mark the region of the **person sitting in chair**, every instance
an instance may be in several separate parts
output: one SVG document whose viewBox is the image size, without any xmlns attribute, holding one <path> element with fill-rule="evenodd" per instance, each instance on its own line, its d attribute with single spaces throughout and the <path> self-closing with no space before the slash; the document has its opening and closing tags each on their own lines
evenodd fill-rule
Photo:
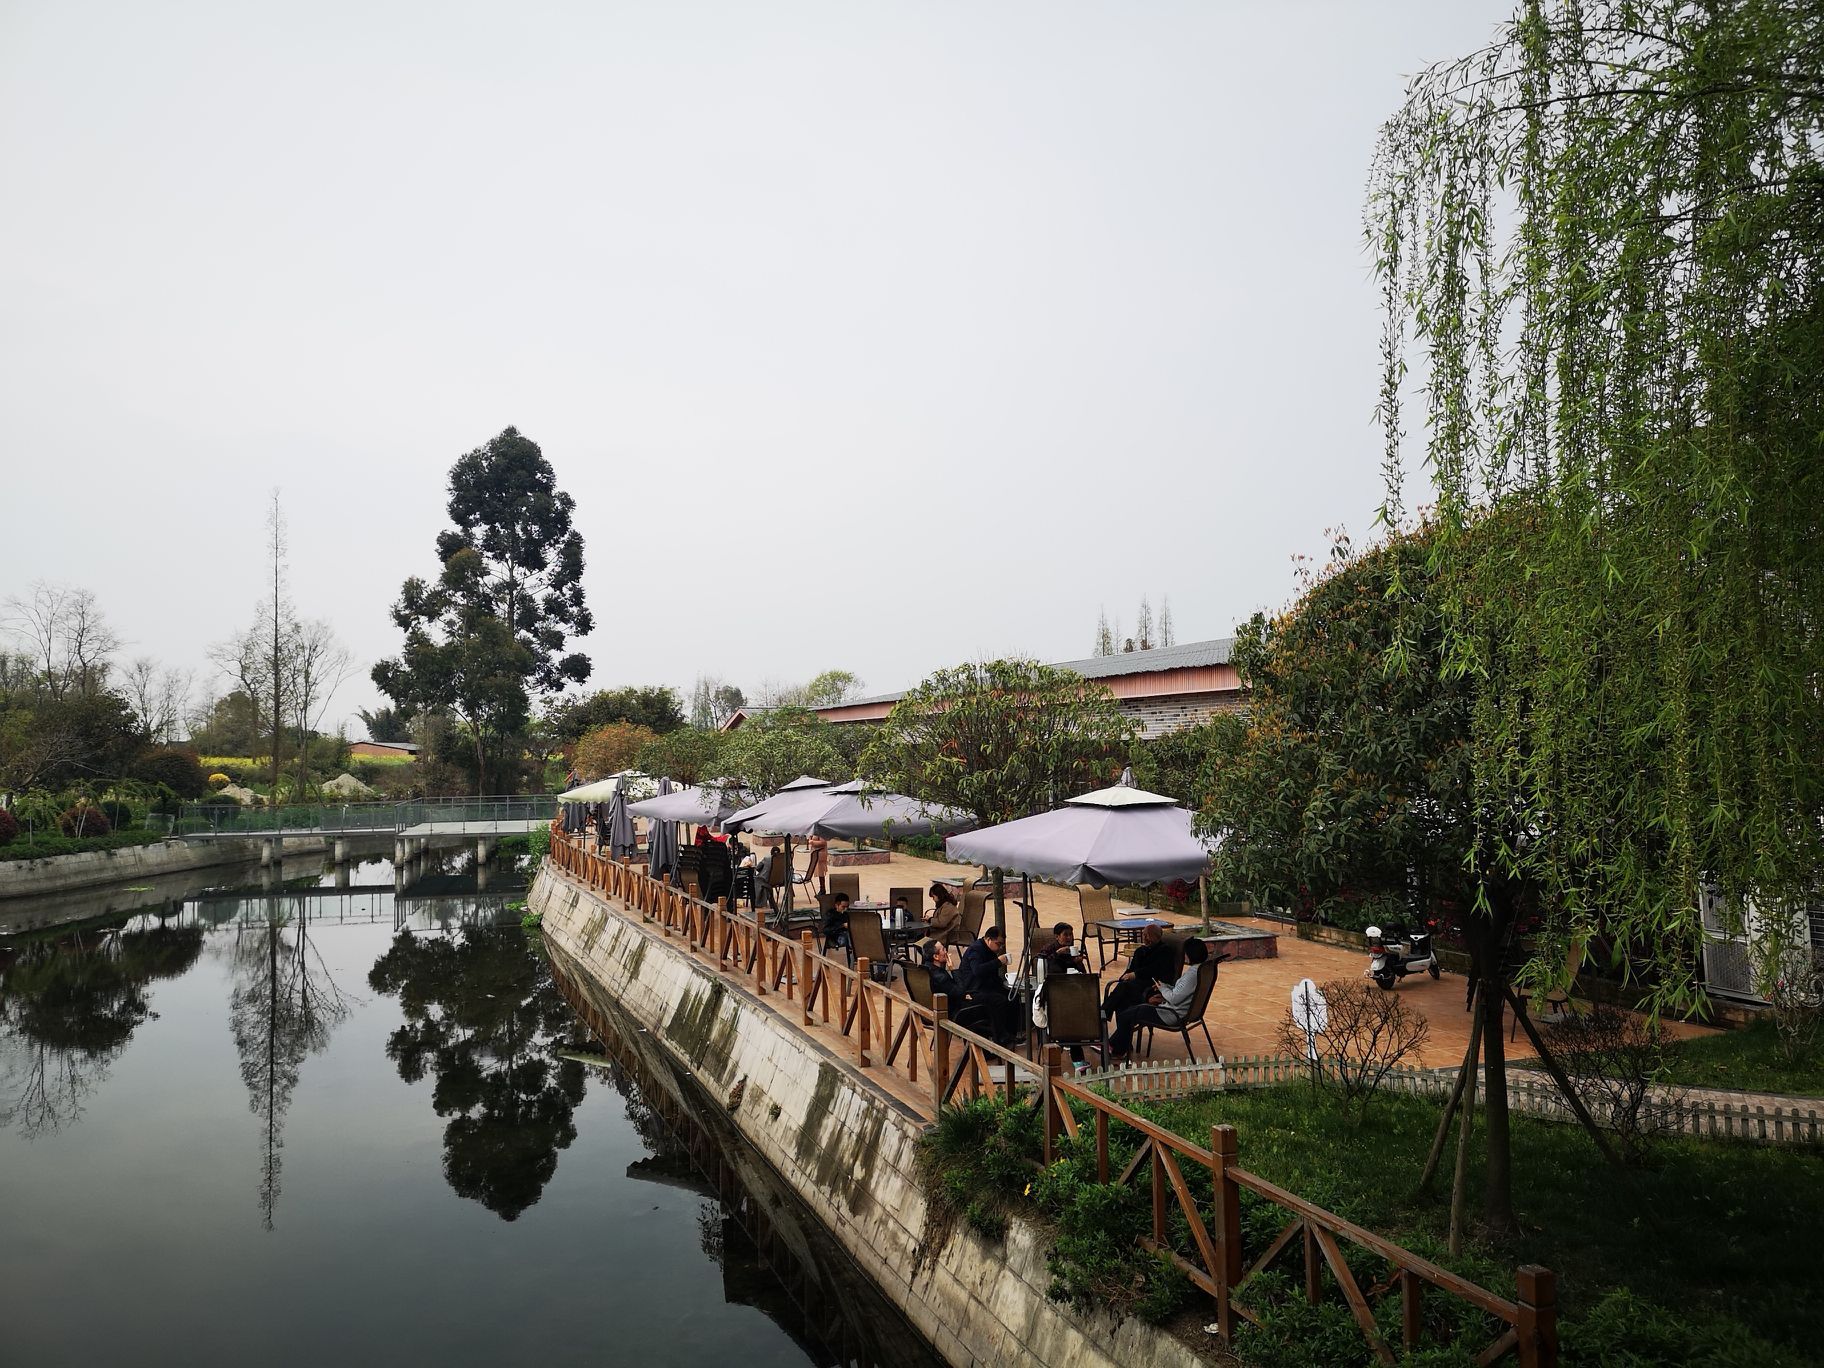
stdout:
<svg viewBox="0 0 1824 1368">
<path fill-rule="evenodd" d="M 1002 926 L 989 926 L 965 951 L 957 977 L 966 997 L 966 1009 L 956 1014 L 960 1026 L 977 1030 L 1002 1044 L 1017 1043 L 1024 1036 L 1021 1004 L 1010 995 L 1006 981 L 1006 936 Z"/>
<path fill-rule="evenodd" d="M 1079 970 L 1083 967 L 1082 948 L 1075 943 L 1074 930 L 1068 923 L 1061 922 L 1054 925 L 1048 933 L 1042 934 L 1034 941 L 1033 954 L 1035 961 L 1043 961 L 1046 975 L 1059 974 Z"/>
<path fill-rule="evenodd" d="M 922 915 L 927 925 L 926 935 L 917 946 L 929 961 L 933 946 L 950 943 L 961 924 L 961 906 L 953 890 L 942 882 L 933 882 L 929 891 L 932 902 L 930 910 Z"/>
<path fill-rule="evenodd" d="M 849 918 L 850 898 L 847 893 L 837 893 L 831 901 L 823 926 L 825 952 L 838 948 L 846 948 L 849 943 Z"/>
<path fill-rule="evenodd" d="M 1131 954 L 1126 971 L 1109 990 L 1104 999 L 1104 1015 L 1113 1021 L 1124 1008 L 1145 1003 L 1155 981 L 1172 982 L 1179 976 L 1180 967 L 1176 950 L 1164 937 L 1164 925 L 1154 922 L 1142 928 L 1140 943 Z"/>
<path fill-rule="evenodd" d="M 1156 980 L 1147 1001 L 1124 1008 L 1119 1014 L 1108 1039 L 1109 1059 L 1114 1063 L 1130 1057 L 1133 1032 L 1137 1026 L 1177 1027 L 1186 1017 L 1196 993 L 1200 967 L 1208 956 L 1208 948 L 1202 940 L 1192 939 L 1186 942 L 1184 949 L 1184 968 L 1174 981 Z"/>
</svg>

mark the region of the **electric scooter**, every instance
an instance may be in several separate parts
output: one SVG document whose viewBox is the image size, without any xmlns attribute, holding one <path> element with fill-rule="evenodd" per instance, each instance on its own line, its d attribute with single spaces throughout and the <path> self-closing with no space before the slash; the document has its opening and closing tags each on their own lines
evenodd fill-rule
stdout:
<svg viewBox="0 0 1824 1368">
<path fill-rule="evenodd" d="M 1428 932 L 1409 933 L 1401 929 L 1390 929 L 1384 933 L 1380 927 L 1369 926 L 1366 930 L 1371 956 L 1370 965 L 1364 976 L 1372 978 L 1384 990 L 1392 990 L 1398 978 L 1422 971 L 1427 971 L 1434 980 L 1440 977 L 1440 967 Z"/>
</svg>

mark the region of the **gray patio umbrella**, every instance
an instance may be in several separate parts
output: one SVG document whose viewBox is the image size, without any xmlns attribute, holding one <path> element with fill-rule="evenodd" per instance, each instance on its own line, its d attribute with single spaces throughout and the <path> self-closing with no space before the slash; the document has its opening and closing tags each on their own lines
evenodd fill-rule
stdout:
<svg viewBox="0 0 1824 1368">
<path fill-rule="evenodd" d="M 667 776 L 658 781 L 659 796 L 644 803 L 629 804 L 629 813 L 647 816 L 650 824 L 648 833 L 649 873 L 655 878 L 676 869 L 678 855 L 678 831 L 675 822 L 654 814 L 642 811 L 649 804 L 656 804 L 675 795 L 671 781 Z"/>
<path fill-rule="evenodd" d="M 949 858 L 1004 869 L 1066 885 L 1144 885 L 1180 879 L 1193 882 L 1204 873 L 1214 852 L 1192 829 L 1192 814 L 1170 798 L 1119 784 L 1081 796 L 1052 811 L 948 838 L 947 851 Z"/>
<path fill-rule="evenodd" d="M 660 780 L 660 791 L 658 796 L 629 804 L 629 812 L 653 821 L 684 822 L 697 825 L 716 824 L 733 812 L 736 805 L 715 785 L 671 787 L 669 779 Z"/>
<path fill-rule="evenodd" d="M 926 804 L 916 799 L 890 792 L 870 792 L 858 781 L 823 789 L 803 790 L 789 800 L 769 801 L 762 813 L 749 819 L 746 829 L 765 833 L 805 836 L 815 835 L 859 840 L 909 837 L 961 830 L 974 822 L 968 813 Z"/>
<path fill-rule="evenodd" d="M 625 792 L 617 790 L 609 801 L 606 822 L 610 857 L 617 860 L 625 856 L 631 856 L 637 852 L 637 842 L 631 816 L 628 811 Z"/>
<path fill-rule="evenodd" d="M 768 815 L 775 804 L 788 805 L 795 803 L 804 793 L 831 788 L 829 781 L 809 776 L 801 776 L 774 793 L 725 817 L 722 824 L 725 831 L 736 832 L 748 830 L 751 824 Z"/>
</svg>

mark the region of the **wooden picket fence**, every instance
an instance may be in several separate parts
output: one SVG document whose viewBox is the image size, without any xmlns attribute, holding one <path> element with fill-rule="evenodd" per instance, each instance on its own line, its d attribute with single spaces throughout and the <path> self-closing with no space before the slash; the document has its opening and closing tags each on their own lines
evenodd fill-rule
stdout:
<svg viewBox="0 0 1824 1368">
<path fill-rule="evenodd" d="M 1060 1138 L 1093 1124 L 1099 1181 L 1111 1181 L 1110 1136 L 1117 1128 L 1140 1141 L 1134 1157 L 1114 1181 L 1123 1184 L 1149 1174 L 1153 1225 L 1143 1244 L 1170 1259 L 1214 1301 L 1220 1335 L 1231 1344 L 1238 1321 L 1259 1318 L 1234 1295 L 1248 1280 L 1295 1249 L 1303 1248 L 1304 1293 L 1314 1304 L 1325 1297 L 1324 1268 L 1380 1363 L 1392 1365 L 1397 1356 L 1379 1332 L 1371 1303 L 1396 1293 L 1401 1300 L 1401 1344 L 1410 1351 L 1423 1339 L 1423 1297 L 1438 1292 L 1474 1304 L 1499 1327 L 1476 1357 L 1485 1366 L 1513 1355 L 1524 1368 L 1558 1368 L 1555 1275 L 1531 1264 L 1517 1269 L 1515 1299 L 1504 1298 L 1239 1167 L 1237 1137 L 1233 1127 L 1215 1126 L 1207 1149 L 1156 1125 L 1088 1084 L 1120 1075 L 1138 1089 L 1167 1076 L 1162 1065 L 1072 1078 L 1057 1045 L 1048 1046 L 1041 1064 L 954 1024 L 941 994 L 928 1009 L 873 977 L 866 957 L 852 966 L 817 952 L 808 930 L 796 939 L 765 924 L 763 910 L 745 916 L 722 900 L 712 905 L 650 877 L 641 866 L 611 860 L 554 828 L 551 860 L 566 876 L 622 904 L 759 997 L 792 1003 L 802 1025 L 827 1028 L 843 1037 L 858 1069 L 892 1071 L 918 1088 L 921 1116 L 933 1121 L 942 1107 L 984 1096 L 1033 1107 L 1043 1118 L 1043 1157 L 1049 1164 Z M 1243 1249 L 1239 1195 L 1245 1190 L 1281 1208 L 1291 1219 L 1250 1261 Z M 1348 1243 L 1387 1262 L 1387 1277 L 1363 1289 L 1342 1251 Z M 1232 1077 L 1265 1081 L 1289 1061 L 1234 1061 L 1224 1066 Z M 1181 1214 L 1191 1233 L 1195 1257 L 1186 1258 L 1167 1241 L 1173 1217 Z M 1211 1198 L 1201 1202 L 1184 1175 L 1195 1167 L 1210 1171 Z"/>
<path fill-rule="evenodd" d="M 1308 1079 L 1310 1063 L 1290 1056 L 1229 1056 L 1211 1060 L 1181 1060 L 1130 1062 L 1078 1073 L 1076 1082 L 1103 1087 L 1118 1098 L 1173 1099 L 1221 1089 L 1271 1085 Z M 1770 1104 L 1743 1099 L 1689 1098 L 1672 1093 L 1650 1103 L 1657 1131 L 1769 1144 L 1824 1144 L 1824 1104 Z M 1509 1105 L 1513 1110 L 1569 1123 L 1577 1120 L 1555 1083 L 1546 1076 L 1513 1071 L 1508 1078 Z M 1403 1067 L 1391 1070 L 1383 1085 L 1390 1091 L 1446 1097 L 1455 1085 L 1456 1068 L 1430 1069 Z M 1592 1111 L 1601 1117 L 1601 1106 L 1592 1104 Z"/>
</svg>

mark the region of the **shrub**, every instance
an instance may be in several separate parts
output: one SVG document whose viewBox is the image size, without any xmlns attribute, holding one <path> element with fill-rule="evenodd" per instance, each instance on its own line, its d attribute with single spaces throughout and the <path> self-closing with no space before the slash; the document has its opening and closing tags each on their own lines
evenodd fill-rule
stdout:
<svg viewBox="0 0 1824 1368">
<path fill-rule="evenodd" d="M 131 830 L 137 824 L 137 815 L 129 803 L 118 799 L 104 799 L 97 805 L 97 809 L 107 821 L 112 830 Z"/>
<path fill-rule="evenodd" d="M 0 846 L 10 843 L 18 833 L 19 829 L 18 821 L 10 811 L 0 808 Z"/>
<path fill-rule="evenodd" d="M 107 818 L 99 809 L 83 803 L 65 810 L 58 818 L 59 829 L 67 838 L 108 836 L 112 828 Z"/>
<path fill-rule="evenodd" d="M 1685 1099 L 1683 1090 L 1665 1085 L 1677 1046 L 1659 1027 L 1604 1003 L 1566 1018 L 1552 1029 L 1550 1045 L 1579 1099 L 1596 1120 L 1616 1132 L 1625 1157 L 1638 1161 L 1651 1137 L 1667 1129 Z"/>
<path fill-rule="evenodd" d="M 1409 1010 L 1400 996 L 1359 980 L 1333 980 L 1320 986 L 1327 1008 L 1327 1023 L 1319 1038 L 1322 1078 L 1340 1091 L 1345 1104 L 1362 1113 L 1392 1070 L 1416 1053 L 1429 1036 L 1426 1020 Z M 1279 1047 L 1286 1053 L 1301 1060 L 1308 1055 L 1307 1038 L 1288 1008 L 1279 1028 Z"/>
<path fill-rule="evenodd" d="M 183 800 L 195 800 L 207 792 L 209 780 L 195 752 L 180 747 L 163 747 L 145 751 L 133 765 L 133 777 L 150 784 L 163 785 Z"/>
</svg>

